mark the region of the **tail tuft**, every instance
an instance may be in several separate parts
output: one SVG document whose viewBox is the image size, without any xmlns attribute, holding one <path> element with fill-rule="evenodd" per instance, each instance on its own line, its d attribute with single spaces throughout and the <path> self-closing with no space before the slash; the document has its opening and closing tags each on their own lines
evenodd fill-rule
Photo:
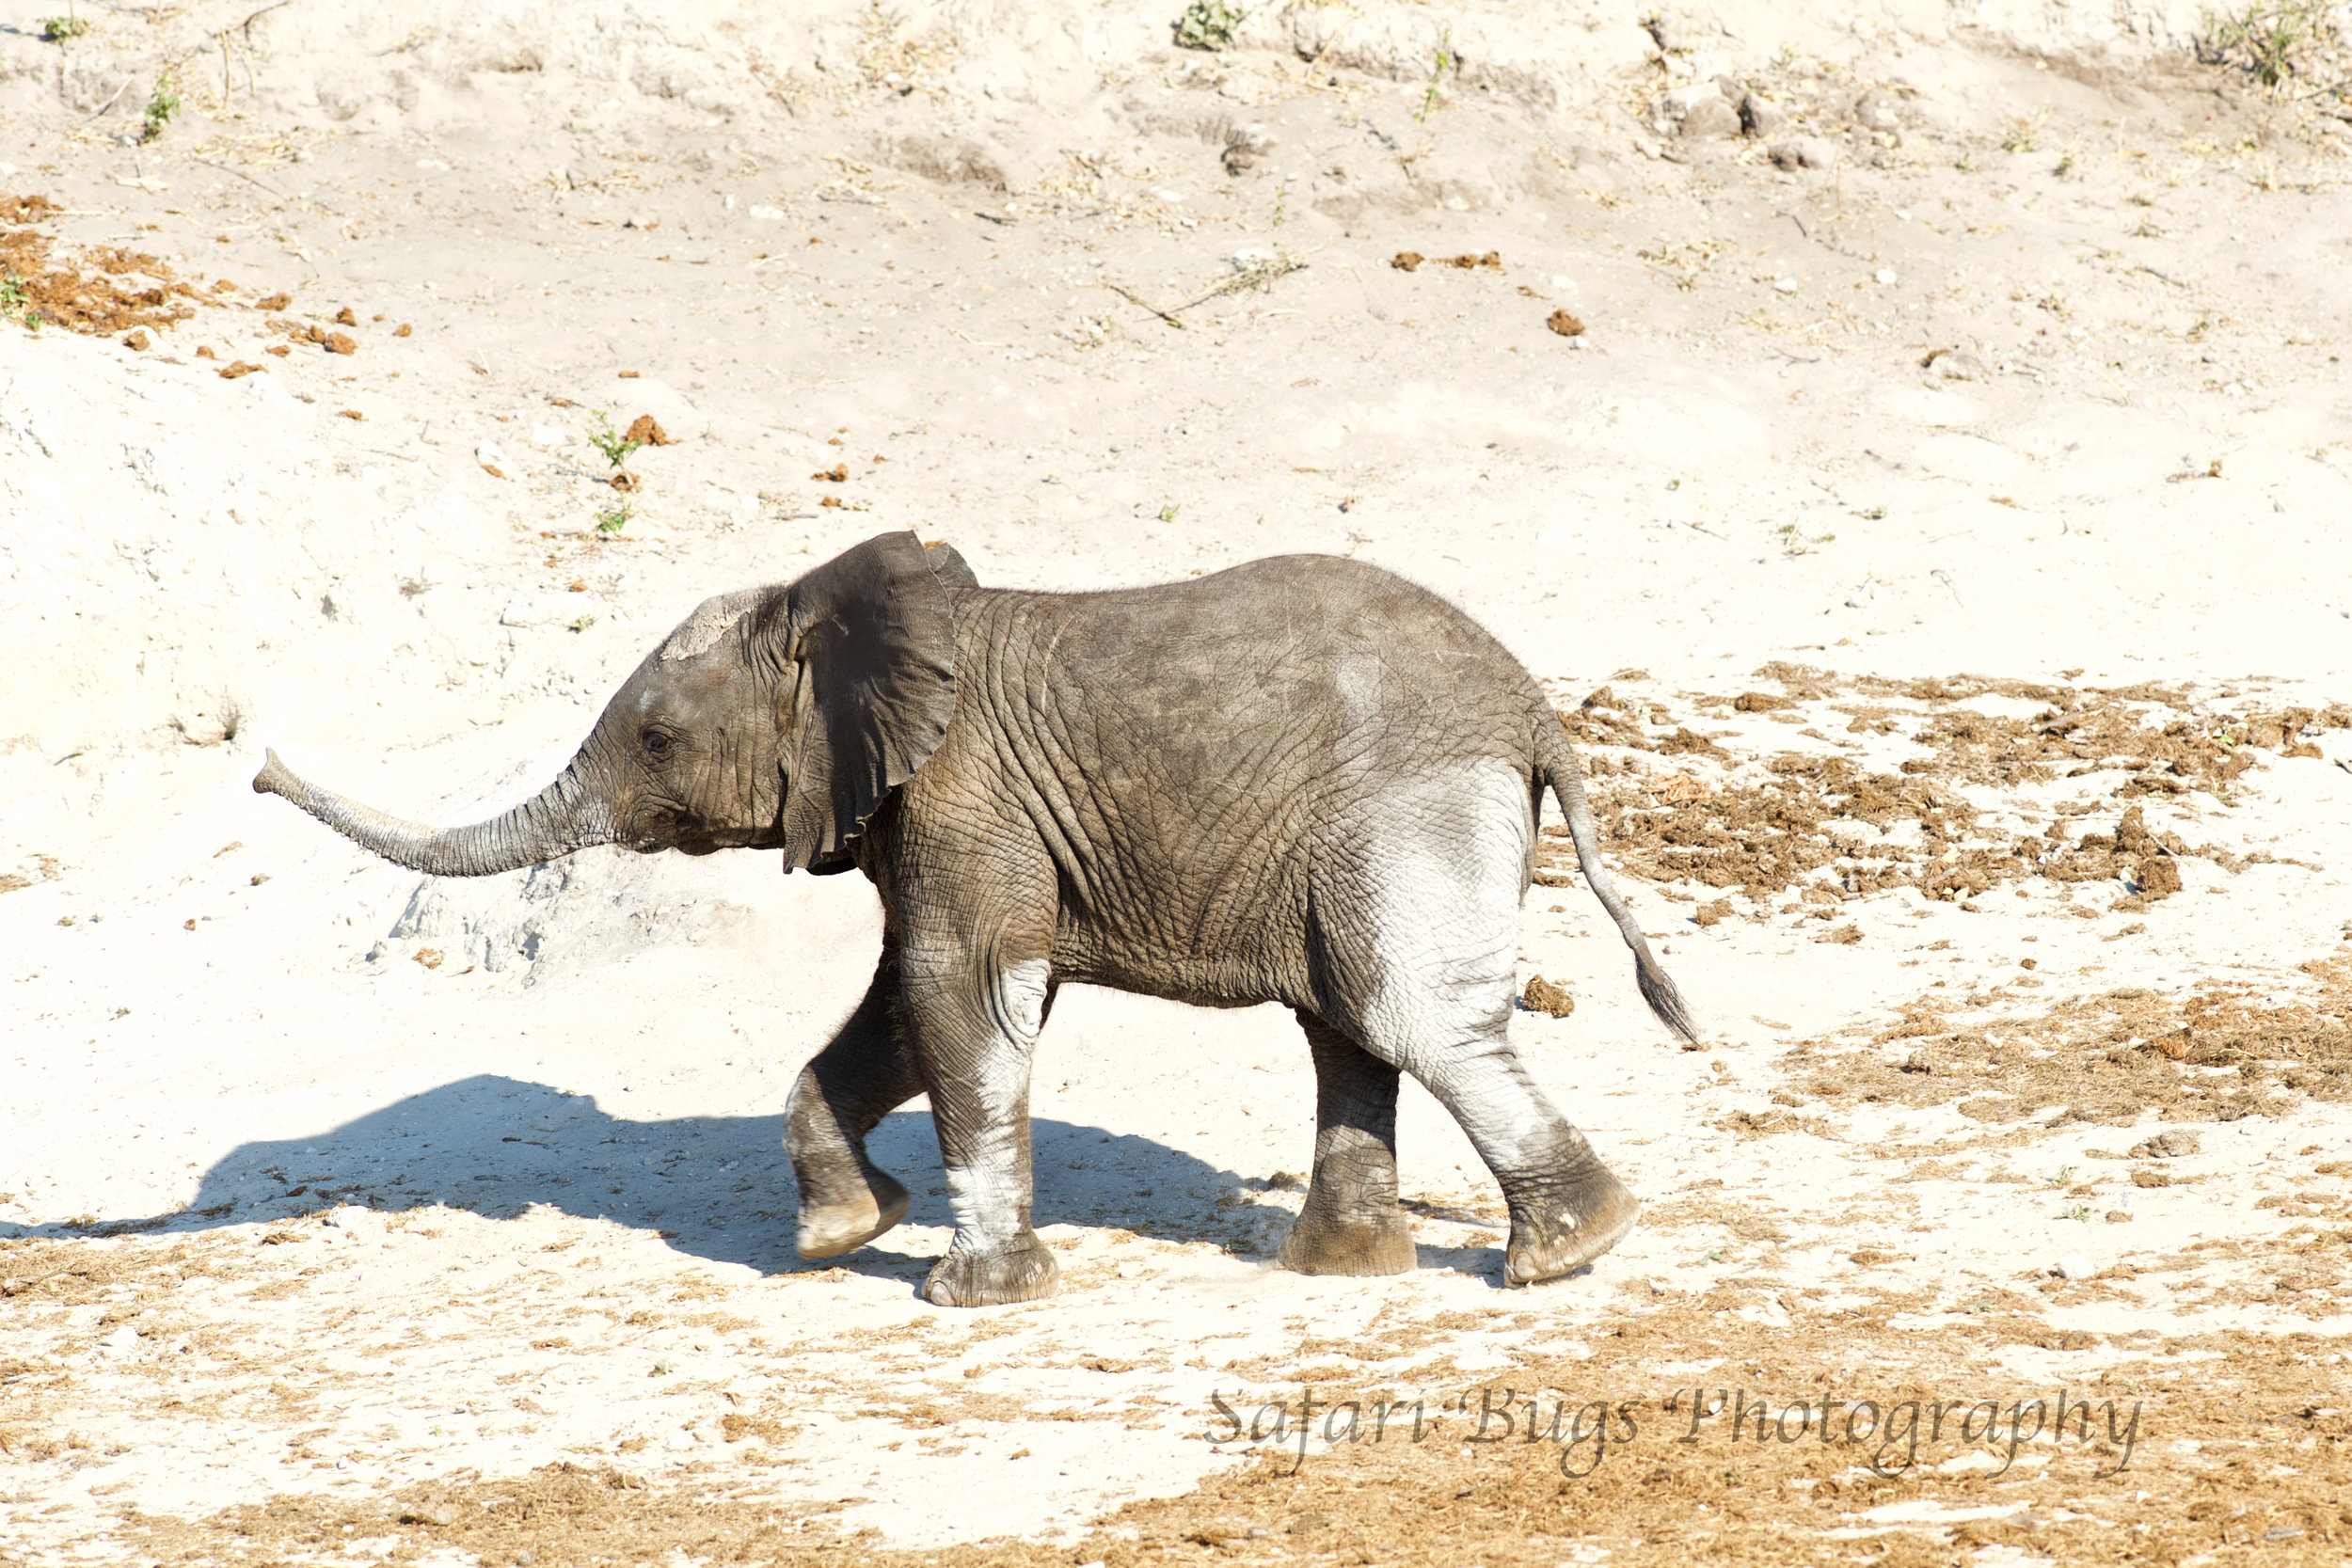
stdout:
<svg viewBox="0 0 2352 1568">
<path fill-rule="evenodd" d="M 1656 1017 L 1674 1033 L 1692 1046 L 1699 1044 L 1695 1022 L 1673 981 L 1645 952 L 1637 961 L 1637 982 L 1641 994 Z"/>
</svg>

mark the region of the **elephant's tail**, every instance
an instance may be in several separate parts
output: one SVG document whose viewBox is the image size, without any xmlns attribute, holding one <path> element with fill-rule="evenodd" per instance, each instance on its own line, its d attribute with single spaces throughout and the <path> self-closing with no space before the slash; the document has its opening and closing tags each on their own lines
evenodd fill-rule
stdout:
<svg viewBox="0 0 2352 1568">
<path fill-rule="evenodd" d="M 1582 787 L 1581 764 L 1555 717 L 1547 711 L 1538 721 L 1536 745 L 1539 775 L 1559 800 L 1586 883 L 1617 926 L 1635 960 L 1639 990 L 1656 1017 L 1683 1040 L 1697 1044 L 1696 1027 L 1684 1000 L 1652 953 L 1639 925 L 1611 879 L 1599 856 L 1596 829 Z"/>
</svg>

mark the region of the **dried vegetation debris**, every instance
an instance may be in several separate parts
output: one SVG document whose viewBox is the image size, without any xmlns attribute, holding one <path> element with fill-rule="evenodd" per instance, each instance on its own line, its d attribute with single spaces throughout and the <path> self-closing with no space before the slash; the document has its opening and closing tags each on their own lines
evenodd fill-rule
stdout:
<svg viewBox="0 0 2352 1568">
<path fill-rule="evenodd" d="M 1838 1108 L 1869 1101 L 1920 1108 L 1957 1101 L 1962 1114 L 1987 1123 L 2012 1123 L 2058 1111 L 2048 1125 L 2080 1122 L 2129 1126 L 2150 1108 L 2170 1122 L 2219 1122 L 2286 1114 L 2306 1101 L 2352 1101 L 2352 958 L 2312 959 L 2300 967 L 2314 984 L 2307 998 L 2282 998 L 2245 985 L 2212 981 L 2188 995 L 2166 995 L 2136 986 L 2061 1001 L 2036 1012 L 1962 1022 L 1953 1015 L 1991 1004 L 1991 998 L 1919 999 L 1864 1039 L 1801 1041 L 1787 1059 L 1787 1075 L 1804 1094 Z"/>
<path fill-rule="evenodd" d="M 2067 882 L 2122 879 L 2140 896 L 2161 896 L 2182 887 L 2174 857 L 2201 855 L 2234 870 L 2239 858 L 2150 828 L 2137 806 L 2122 811 L 2113 828 L 2078 832 L 2063 812 L 2039 833 L 2002 832 L 1962 786 L 2011 789 L 2115 770 L 2127 774 L 2111 791 L 2119 799 L 2221 791 L 2253 765 L 2255 747 L 2292 756 L 2318 756 L 2307 736 L 2352 726 L 2352 705 L 2205 712 L 2184 692 L 2161 688 L 2081 689 L 1965 677 L 1900 682 L 1865 677 L 1851 682 L 1806 668 L 1773 662 L 1755 673 L 1780 681 L 1788 695 L 1747 691 L 1727 704 L 1734 714 L 1770 715 L 1854 693 L 1876 702 L 1840 706 L 1849 735 L 1883 735 L 1915 722 L 1910 740 L 1930 752 L 1884 772 L 1834 752 L 1788 752 L 1746 764 L 1712 736 L 1696 733 L 1661 704 L 1626 701 L 1605 685 L 1560 718 L 1573 738 L 1594 749 L 1592 802 L 1614 863 L 1634 877 L 1738 891 L 1759 902 L 1804 881 L 1841 898 L 1912 885 L 1932 899 L 1962 899 L 2025 877 Z M 1608 749 L 1703 760 L 1732 776 L 1677 791 L 1640 780 L 1629 756 L 1609 756 Z M 1959 705 L 1990 695 L 2044 705 L 2033 719 L 2003 717 Z M 1538 865 L 1555 873 L 1568 864 L 1551 829 Z M 1836 831 L 1841 823 L 1877 830 L 1876 835 Z M 1893 709 L 1898 699 L 1926 711 Z"/>
</svg>

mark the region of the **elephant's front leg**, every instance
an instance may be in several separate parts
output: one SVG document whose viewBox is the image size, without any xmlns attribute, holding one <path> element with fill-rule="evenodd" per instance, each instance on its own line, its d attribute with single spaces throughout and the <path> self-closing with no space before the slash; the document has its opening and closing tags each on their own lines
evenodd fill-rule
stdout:
<svg viewBox="0 0 2352 1568">
<path fill-rule="evenodd" d="M 1058 1266 L 1031 1227 L 1032 1177 L 1028 1095 L 1032 1052 L 1049 1004 L 1052 985 L 1048 959 L 1036 957 L 973 966 L 951 960 L 929 976 L 910 971 L 903 1006 L 928 1083 L 947 1193 L 958 1227 L 949 1250 L 930 1274 L 924 1294 L 938 1306 L 986 1306 L 1042 1298 L 1056 1291 Z"/>
<path fill-rule="evenodd" d="M 1287 1268 L 1309 1275 L 1375 1275 L 1406 1273 L 1415 1266 L 1416 1252 L 1408 1226 L 1398 1207 L 1394 1143 L 1399 1071 L 1309 1013 L 1298 1014 L 1310 1042 L 1317 1081 L 1317 1131 L 1312 1175 L 1299 1218 L 1283 1238 L 1279 1259 Z"/>
<path fill-rule="evenodd" d="M 787 1107 L 786 1142 L 800 1189 L 798 1250 L 804 1259 L 827 1258 L 853 1250 L 898 1225 L 910 1204 L 904 1186 L 873 1164 L 865 1151 L 865 1138 L 884 1116 L 923 1091 L 923 1083 L 898 1016 L 901 985 L 898 942 L 889 935 L 874 979 L 856 1011 L 799 1077 Z"/>
</svg>

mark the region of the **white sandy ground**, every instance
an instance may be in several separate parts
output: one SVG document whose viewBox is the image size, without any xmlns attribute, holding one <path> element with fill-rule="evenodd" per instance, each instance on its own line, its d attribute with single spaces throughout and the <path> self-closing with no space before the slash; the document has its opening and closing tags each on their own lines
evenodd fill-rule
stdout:
<svg viewBox="0 0 2352 1568">
<path fill-rule="evenodd" d="M 1385 1322 L 1492 1316 L 1374 1374 L 1410 1389 L 1419 1358 L 1506 1369 L 1532 1308 L 1556 1336 L 1756 1268 L 1758 1244 L 1713 1224 L 1644 1227 L 1584 1277 L 1506 1296 L 1494 1194 L 1456 1130 L 1413 1090 L 1401 1152 L 1424 1266 L 1394 1280 L 1308 1280 L 1268 1260 L 1311 1143 L 1311 1075 L 1289 1018 L 1066 992 L 1038 1059 L 1038 1219 L 1065 1267 L 1055 1302 L 959 1313 L 913 1295 L 947 1233 L 927 1116 L 910 1106 L 873 1143 L 916 1194 L 907 1226 L 835 1265 L 796 1259 L 778 1120 L 792 1076 L 864 988 L 879 920 L 861 879 L 783 879 L 770 856 L 643 860 L 614 852 L 472 884 L 421 884 L 246 787 L 266 743 L 306 774 L 405 816 L 469 819 L 548 777 L 644 650 L 707 594 L 789 576 L 884 527 L 951 540 L 993 585 L 1144 584 L 1290 549 L 1355 554 L 1466 605 L 1570 705 L 1605 680 L 1753 759 L 1799 744 L 1778 715 L 1696 713 L 1775 657 L 1852 675 L 2180 684 L 2194 708 L 2352 700 L 2352 420 L 2341 360 L 2352 292 L 2343 135 L 2185 59 L 2181 16 L 2106 26 L 2028 8 L 1745 8 L 1661 62 L 1627 7 L 1276 8 L 1228 55 L 1167 49 L 1165 7 L 671 8 L 293 5 L 239 29 L 246 6 L 108 11 L 66 49 L 33 39 L 37 6 L 0 5 L 0 189 L 56 198 L 61 239 L 145 249 L 320 321 L 353 307 L 358 353 L 277 357 L 250 303 L 208 306 L 151 349 L 0 326 L 0 870 L 28 884 L 0 895 L 0 1238 L 77 1236 L 88 1255 L 181 1261 L 87 1306 L 0 1305 L 0 1560 L 109 1560 L 119 1510 L 198 1518 L 239 1501 L 607 1460 L 651 1477 L 719 1465 L 755 1496 L 916 1545 L 1062 1531 L 1232 1461 L 1201 1438 L 1226 1367 Z M 2184 863 L 2186 892 L 2135 914 L 2060 920 L 2051 883 L 1956 908 L 1902 889 L 1846 904 L 1859 944 L 1819 944 L 1795 918 L 1694 926 L 1666 890 L 1628 885 L 1709 1036 L 1682 1053 L 1642 1012 L 1618 939 L 1581 888 L 1534 891 L 1523 965 L 1571 989 L 1577 1012 L 1514 1024 L 1533 1069 L 1640 1193 L 1659 1200 L 1706 1180 L 1778 1226 L 1774 1271 L 1836 1289 L 1965 1294 L 2078 1252 L 2098 1267 L 2285 1226 L 2253 1203 L 2352 1147 L 2341 1104 L 2204 1128 L 2198 1183 L 2138 1193 L 2132 1225 L 2074 1223 L 2044 1183 L 2153 1130 L 2070 1125 L 1994 1151 L 1958 1111 L 1852 1110 L 1812 1132 L 1735 1142 L 1720 1120 L 1768 1104 L 1783 1043 L 1884 1020 L 1934 979 L 1990 987 L 2037 954 L 2041 1000 L 2224 976 L 2296 996 L 2352 920 L 2352 731 L 2324 732 L 2318 758 L 2266 755 L 2231 792 L 2149 805 L 2151 822 L 2277 864 Z M 1721 69 L 1809 106 L 1836 164 L 1783 174 L 1743 143 L 1678 144 L 1647 119 L 1661 91 Z M 2346 1328 L 2257 1301 L 2179 1313 L 2153 1282 L 2050 1317 L 2064 1327 Z M 619 538 L 584 436 L 595 409 L 668 426 Z M 2117 772 L 1973 797 L 2037 826 L 2063 800 L 2113 826 Z M 1278 252 L 1307 268 L 1161 322 L 1103 284 L 1174 307 Z M 1874 1143 L 1947 1144 L 1963 1173 L 1890 1189 Z M 131 145 L 156 63 L 178 57 L 187 109 L 155 144 Z M 1836 724 L 1814 746 L 1889 769 L 1919 748 Z M 1842 129 L 1864 87 L 1896 90 L 1899 145 Z M 2020 1382 L 2083 1376 L 2111 1352 L 2017 1350 Z M 1435 35 L 1451 19 L 1463 68 L 1418 120 Z M 1404 250 L 1500 252 L 1504 271 L 1390 267 Z M 1245 122 L 1273 145 L 1238 175 L 1217 154 Z M 1934 348 L 1964 351 L 1968 379 L 1919 368 Z"/>
</svg>

